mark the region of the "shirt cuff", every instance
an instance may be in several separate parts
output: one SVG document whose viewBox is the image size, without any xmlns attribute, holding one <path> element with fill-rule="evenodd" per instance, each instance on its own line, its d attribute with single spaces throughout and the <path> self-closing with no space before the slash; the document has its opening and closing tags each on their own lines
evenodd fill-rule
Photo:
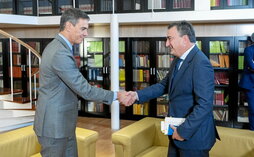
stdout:
<svg viewBox="0 0 254 157">
<path fill-rule="evenodd" d="M 117 100 L 117 93 L 118 92 L 114 91 L 113 101 Z"/>
</svg>

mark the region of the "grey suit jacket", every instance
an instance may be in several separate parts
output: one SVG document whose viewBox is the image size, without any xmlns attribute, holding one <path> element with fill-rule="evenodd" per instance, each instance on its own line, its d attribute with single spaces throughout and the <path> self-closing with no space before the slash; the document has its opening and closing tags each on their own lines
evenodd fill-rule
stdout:
<svg viewBox="0 0 254 157">
<path fill-rule="evenodd" d="M 42 61 L 40 67 L 40 87 L 38 91 L 38 100 L 36 110 L 34 125 L 34 130 L 38 136 L 43 136 L 57 138 L 62 138 L 71 136 L 75 134 L 76 123 L 78 115 L 78 111 L 77 102 L 78 102 L 77 95 L 78 95 L 87 100 L 92 100 L 102 102 L 106 104 L 111 104 L 113 100 L 113 92 L 91 86 L 79 71 L 72 53 L 66 42 L 58 35 L 57 35 L 53 41 L 47 45 L 43 53 L 42 57 Z"/>
</svg>

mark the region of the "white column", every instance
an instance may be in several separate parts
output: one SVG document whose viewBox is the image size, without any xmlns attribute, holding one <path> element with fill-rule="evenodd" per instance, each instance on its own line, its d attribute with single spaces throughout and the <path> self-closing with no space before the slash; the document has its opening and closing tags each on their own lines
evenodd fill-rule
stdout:
<svg viewBox="0 0 254 157">
<path fill-rule="evenodd" d="M 195 0 L 194 5 L 195 12 L 196 11 L 207 11 L 211 10 L 210 7 L 210 0 Z"/>
<path fill-rule="evenodd" d="M 111 78 L 111 90 L 114 91 L 119 91 L 119 25 L 118 21 L 117 16 L 116 14 L 111 14 L 111 23 L 110 27 L 111 35 L 111 52 L 110 56 L 111 64 L 111 74 L 110 72 Z M 118 101 L 114 101 L 111 106 L 111 126 L 112 130 L 119 130 L 120 126 L 119 109 L 119 103 Z"/>
</svg>

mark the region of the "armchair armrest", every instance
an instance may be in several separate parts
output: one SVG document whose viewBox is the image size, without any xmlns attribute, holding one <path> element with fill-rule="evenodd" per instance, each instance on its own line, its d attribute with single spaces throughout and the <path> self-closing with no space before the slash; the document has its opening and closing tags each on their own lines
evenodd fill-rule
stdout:
<svg viewBox="0 0 254 157">
<path fill-rule="evenodd" d="M 86 129 L 76 127 L 76 133 L 78 149 L 78 154 L 79 156 L 94 157 L 96 156 L 96 142 L 98 138 L 98 132 Z"/>
<path fill-rule="evenodd" d="M 112 140 L 115 146 L 115 151 L 116 157 L 131 157 L 135 156 L 153 145 L 155 140 L 156 128 L 155 123 L 157 123 L 162 120 L 160 119 L 147 117 L 128 126 L 112 134 Z"/>
</svg>

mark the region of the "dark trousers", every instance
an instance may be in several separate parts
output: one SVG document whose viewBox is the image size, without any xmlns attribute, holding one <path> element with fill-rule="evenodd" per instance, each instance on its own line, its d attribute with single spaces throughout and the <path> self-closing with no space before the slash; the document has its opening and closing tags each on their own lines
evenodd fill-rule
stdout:
<svg viewBox="0 0 254 157">
<path fill-rule="evenodd" d="M 209 150 L 186 150 L 178 148 L 174 143 L 172 139 L 171 139 L 169 143 L 168 152 L 168 157 L 209 157 Z"/>
<path fill-rule="evenodd" d="M 248 112 L 249 122 L 250 130 L 253 130 L 254 132 L 254 89 L 250 89 L 252 90 L 247 90 L 246 93 L 248 104 Z"/>
<path fill-rule="evenodd" d="M 38 140 L 41 145 L 41 152 L 42 157 L 78 157 L 77 148 L 76 136 L 74 134 L 74 136 L 66 138 L 52 138 L 40 136 L 36 136 L 38 137 Z"/>
</svg>

